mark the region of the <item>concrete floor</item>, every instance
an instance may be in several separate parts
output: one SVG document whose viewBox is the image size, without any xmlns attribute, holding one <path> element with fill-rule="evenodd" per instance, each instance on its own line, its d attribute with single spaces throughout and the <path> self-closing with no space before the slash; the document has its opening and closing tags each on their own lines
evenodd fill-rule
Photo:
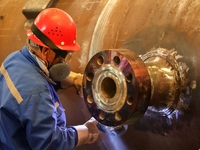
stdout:
<svg viewBox="0 0 200 150">
<path fill-rule="evenodd" d="M 125 134 L 119 137 L 110 137 L 103 134 L 101 141 L 91 145 L 84 145 L 74 149 L 79 150 L 86 150 L 90 149 L 105 150 L 196 150 L 200 149 L 200 99 L 199 86 L 200 82 L 199 77 L 200 71 L 199 66 L 200 44 L 200 1 L 196 0 L 156 0 L 152 1 L 146 0 L 80 0 L 58 0 L 51 6 L 63 9 L 69 13 L 76 22 L 78 30 L 78 35 L 77 39 L 82 48 L 81 52 L 76 53 L 72 61 L 71 67 L 73 71 L 84 73 L 84 69 L 89 59 L 97 52 L 104 49 L 117 48 L 126 48 L 135 52 L 139 55 L 144 54 L 151 49 L 160 47 L 168 49 L 175 49 L 180 55 L 184 56 L 184 60 L 190 68 L 188 75 L 189 81 L 193 80 L 197 81 L 197 89 L 193 90 L 192 98 L 189 109 L 186 114 L 182 115 L 177 118 L 162 117 L 158 118 L 152 117 L 142 117 L 139 121 L 134 124 L 129 125 L 128 130 Z M 0 65 L 5 57 L 13 51 L 21 49 L 26 40 L 26 25 L 27 19 L 22 13 L 23 6 L 26 4 L 27 0 L 0 0 Z M 83 100 L 75 94 L 74 88 L 57 91 L 60 97 L 66 110 L 68 125 L 75 125 L 84 123 L 90 116 Z"/>
</svg>

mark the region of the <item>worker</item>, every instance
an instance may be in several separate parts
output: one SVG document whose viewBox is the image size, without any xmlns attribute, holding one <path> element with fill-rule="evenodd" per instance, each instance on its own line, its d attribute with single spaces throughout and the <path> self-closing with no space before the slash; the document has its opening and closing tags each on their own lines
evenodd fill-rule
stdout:
<svg viewBox="0 0 200 150">
<path fill-rule="evenodd" d="M 80 46 L 76 41 L 76 26 L 72 18 L 63 10 L 56 8 L 47 8 L 40 12 L 35 19 L 31 28 L 27 32 L 27 44 L 20 50 L 14 52 L 7 57 L 1 65 L 0 72 L 0 150 L 26 150 L 30 149 L 35 150 L 69 150 L 80 145 L 93 143 L 99 138 L 99 131 L 97 127 L 97 122 L 93 117 L 87 121 L 83 125 L 67 126 L 66 123 L 66 118 L 64 110 L 54 87 L 59 82 L 65 80 L 70 73 L 69 62 L 73 52 L 76 52 L 80 50 Z M 74 74 L 69 78 L 72 83 L 72 81 L 76 74 Z"/>
</svg>

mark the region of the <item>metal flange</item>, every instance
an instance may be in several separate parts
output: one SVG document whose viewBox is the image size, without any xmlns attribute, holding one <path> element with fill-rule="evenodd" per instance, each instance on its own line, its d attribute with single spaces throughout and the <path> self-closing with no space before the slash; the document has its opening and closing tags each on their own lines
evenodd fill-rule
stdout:
<svg viewBox="0 0 200 150">
<path fill-rule="evenodd" d="M 114 126 L 118 125 L 131 123 L 141 117 L 147 109 L 149 102 L 151 90 L 150 79 L 148 72 L 144 63 L 140 57 L 133 52 L 125 49 L 110 49 L 108 50 L 104 50 L 94 55 L 88 63 L 86 67 L 83 79 L 83 92 L 86 105 L 92 116 L 96 118 L 100 123 L 109 126 Z"/>
</svg>

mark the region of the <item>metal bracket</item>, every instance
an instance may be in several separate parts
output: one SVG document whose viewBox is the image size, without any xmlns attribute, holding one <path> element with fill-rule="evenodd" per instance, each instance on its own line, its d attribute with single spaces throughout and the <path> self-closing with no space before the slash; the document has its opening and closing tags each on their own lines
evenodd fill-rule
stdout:
<svg viewBox="0 0 200 150">
<path fill-rule="evenodd" d="M 27 2 L 22 9 L 22 12 L 27 19 L 30 20 L 36 18 L 36 17 L 40 12 L 46 8 L 48 8 L 52 5 L 55 0 L 41 0 L 43 1 L 39 0 L 28 0 Z"/>
</svg>

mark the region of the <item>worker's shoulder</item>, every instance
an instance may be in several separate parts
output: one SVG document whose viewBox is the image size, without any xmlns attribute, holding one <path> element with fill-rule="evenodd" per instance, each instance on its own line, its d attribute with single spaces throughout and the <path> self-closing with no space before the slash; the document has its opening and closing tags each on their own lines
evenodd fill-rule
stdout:
<svg viewBox="0 0 200 150">
<path fill-rule="evenodd" d="M 12 82 L 16 89 L 17 89 L 21 92 L 19 93 L 30 93 L 28 94 L 38 93 L 42 91 L 49 91 L 48 84 L 47 80 L 36 65 L 32 63 L 24 57 L 22 55 L 20 51 L 16 51 L 8 56 L 6 60 L 3 64 L 8 76 L 7 76 L 11 82 L 12 80 Z"/>
</svg>

